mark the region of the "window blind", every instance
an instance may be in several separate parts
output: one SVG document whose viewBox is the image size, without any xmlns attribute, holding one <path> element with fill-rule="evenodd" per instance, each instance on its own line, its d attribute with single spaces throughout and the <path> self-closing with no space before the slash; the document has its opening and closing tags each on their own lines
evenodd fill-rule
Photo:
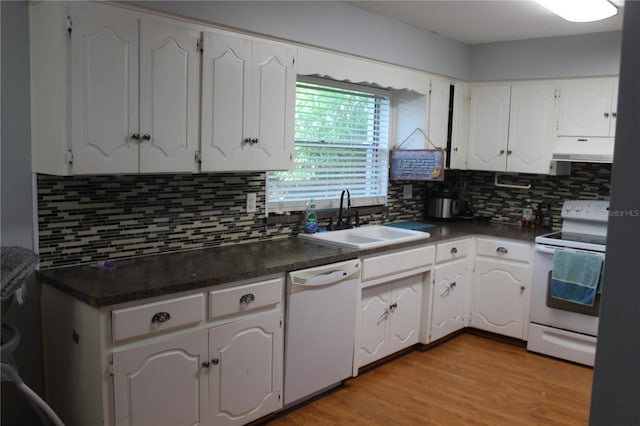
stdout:
<svg viewBox="0 0 640 426">
<path fill-rule="evenodd" d="M 342 190 L 349 189 L 352 205 L 386 204 L 388 176 L 388 153 L 390 102 L 389 93 L 384 90 L 308 77 L 299 77 L 296 88 L 294 170 L 289 172 L 271 172 L 267 174 L 267 206 L 269 211 L 284 211 L 303 210 L 307 201 L 314 199 L 318 208 L 337 207 Z"/>
</svg>

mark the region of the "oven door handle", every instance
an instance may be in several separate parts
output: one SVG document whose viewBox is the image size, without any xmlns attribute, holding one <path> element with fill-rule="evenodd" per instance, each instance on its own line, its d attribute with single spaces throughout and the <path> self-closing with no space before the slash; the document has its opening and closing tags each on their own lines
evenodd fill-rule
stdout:
<svg viewBox="0 0 640 426">
<path fill-rule="evenodd" d="M 546 254 L 554 254 L 555 252 L 555 248 L 550 248 L 546 246 L 542 245 L 536 244 L 535 249 L 536 252 L 540 252 Z"/>
</svg>

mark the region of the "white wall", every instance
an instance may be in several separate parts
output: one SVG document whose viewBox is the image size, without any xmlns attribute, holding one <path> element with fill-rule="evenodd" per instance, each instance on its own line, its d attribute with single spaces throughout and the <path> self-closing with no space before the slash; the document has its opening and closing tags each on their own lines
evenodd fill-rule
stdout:
<svg viewBox="0 0 640 426">
<path fill-rule="evenodd" d="M 618 74 L 620 53 L 621 32 L 609 32 L 586 35 L 473 45 L 469 46 L 364 10 L 343 2 L 329 1 L 135 1 L 129 3 L 221 25 L 383 61 L 465 80 L 485 80 L 576 77 Z"/>
<path fill-rule="evenodd" d="M 466 45 L 353 6 L 347 3 L 335 1 L 137 1 L 128 3 L 173 13 L 208 22 L 338 51 L 463 79 L 467 79 L 469 70 L 468 49 Z"/>
<path fill-rule="evenodd" d="M 619 74 L 621 36 L 621 32 L 606 32 L 579 36 L 560 37 L 474 45 L 470 46 L 470 80 L 485 80 L 576 77 L 608 75 Z"/>
</svg>

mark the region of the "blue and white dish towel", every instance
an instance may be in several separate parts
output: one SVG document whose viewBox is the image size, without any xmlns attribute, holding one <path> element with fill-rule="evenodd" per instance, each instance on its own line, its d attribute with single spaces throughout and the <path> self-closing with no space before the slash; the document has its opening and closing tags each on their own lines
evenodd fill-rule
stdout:
<svg viewBox="0 0 640 426">
<path fill-rule="evenodd" d="M 558 299 L 589 306 L 593 306 L 601 279 L 603 267 L 603 262 L 604 256 L 600 253 L 592 253 L 570 250 L 556 249 L 553 260 L 553 267 L 551 279 L 551 296 Z"/>
</svg>

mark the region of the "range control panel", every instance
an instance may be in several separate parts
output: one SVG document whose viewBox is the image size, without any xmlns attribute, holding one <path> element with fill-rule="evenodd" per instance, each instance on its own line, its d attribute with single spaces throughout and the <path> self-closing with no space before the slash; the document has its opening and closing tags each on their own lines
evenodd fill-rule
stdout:
<svg viewBox="0 0 640 426">
<path fill-rule="evenodd" d="M 569 200 L 564 202 L 561 214 L 561 216 L 565 221 L 570 220 L 581 220 L 588 221 L 607 222 L 609 215 L 609 201 L 591 200 Z"/>
</svg>

